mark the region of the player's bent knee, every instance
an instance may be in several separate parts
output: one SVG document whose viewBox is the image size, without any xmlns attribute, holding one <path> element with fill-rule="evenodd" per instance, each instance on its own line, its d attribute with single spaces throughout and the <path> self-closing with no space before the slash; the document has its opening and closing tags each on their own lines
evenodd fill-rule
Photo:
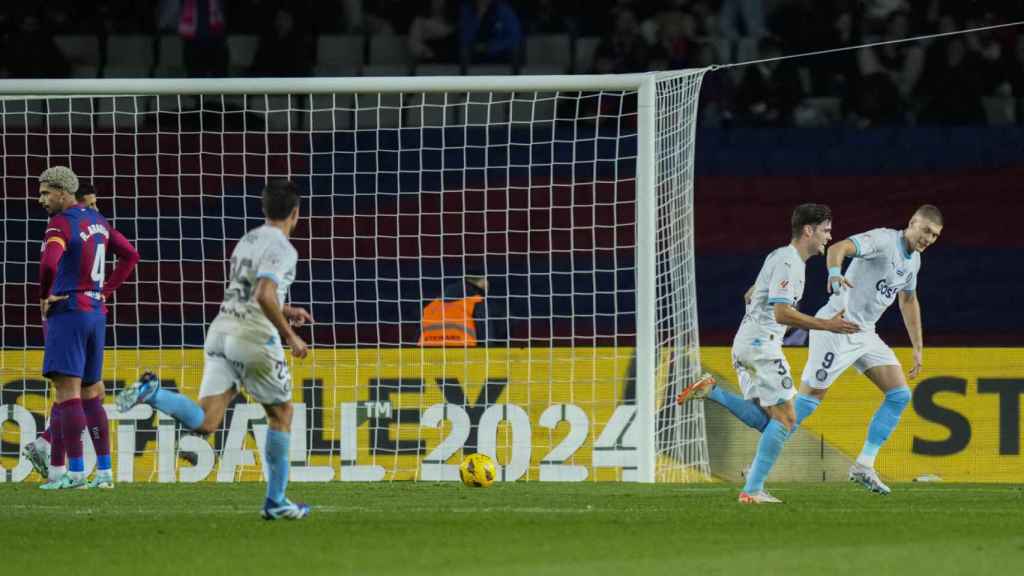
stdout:
<svg viewBox="0 0 1024 576">
<path fill-rule="evenodd" d="M 217 430 L 219 422 L 216 424 L 204 421 L 202 425 L 198 428 L 192 431 L 198 434 L 205 435 L 209 435 L 215 433 Z"/>
<path fill-rule="evenodd" d="M 218 431 L 222 420 L 222 414 L 218 414 L 209 412 L 206 412 L 204 420 L 202 424 L 196 429 L 192 431 L 204 435 L 212 434 Z"/>
<path fill-rule="evenodd" d="M 793 431 L 796 425 L 796 415 L 794 410 L 788 405 L 782 405 L 773 407 L 766 410 L 770 419 L 777 421 L 784 426 L 789 434 Z"/>
<path fill-rule="evenodd" d="M 83 383 L 82 388 L 81 395 L 83 399 L 104 398 L 105 394 L 105 389 L 103 381 L 99 381 L 94 383 L 88 384 Z"/>
<path fill-rule="evenodd" d="M 786 429 L 789 433 L 793 432 L 796 425 L 796 418 L 792 416 L 787 415 L 777 418 L 777 419 Z"/>
<path fill-rule="evenodd" d="M 802 381 L 800 386 L 799 393 L 803 395 L 812 397 L 820 401 L 825 397 L 828 391 L 828 388 L 816 388 L 809 385 L 806 381 Z"/>
<path fill-rule="evenodd" d="M 272 405 L 265 405 L 265 409 L 270 427 L 277 430 L 288 431 L 291 427 L 291 423 L 294 410 L 290 401 L 285 403 Z"/>
<path fill-rule="evenodd" d="M 904 386 L 902 387 L 896 388 L 886 393 L 886 400 L 894 403 L 898 405 L 902 408 L 906 407 L 910 402 L 912 398 L 912 394 L 909 387 Z"/>
</svg>

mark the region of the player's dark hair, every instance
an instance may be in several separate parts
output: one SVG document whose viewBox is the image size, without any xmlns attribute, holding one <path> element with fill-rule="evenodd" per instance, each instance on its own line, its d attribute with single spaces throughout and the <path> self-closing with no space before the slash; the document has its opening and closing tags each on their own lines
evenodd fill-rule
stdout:
<svg viewBox="0 0 1024 576">
<path fill-rule="evenodd" d="M 76 200 L 82 201 L 86 196 L 92 194 L 97 194 L 94 188 L 91 184 L 82 183 L 79 187 L 75 194 Z"/>
<path fill-rule="evenodd" d="M 264 214 L 267 219 L 276 221 L 285 220 L 298 205 L 299 201 L 298 187 L 292 181 L 284 179 L 275 179 L 268 182 L 263 192 L 262 201 Z"/>
<path fill-rule="evenodd" d="M 808 203 L 797 206 L 792 213 L 791 224 L 792 238 L 796 239 L 802 235 L 803 227 L 807 225 L 816 226 L 832 219 L 831 211 L 828 205 Z"/>
<path fill-rule="evenodd" d="M 943 224 L 943 217 L 941 211 L 935 205 L 926 204 L 918 208 L 915 212 L 915 216 L 916 216 L 926 219 L 935 224 L 942 226 Z"/>
</svg>

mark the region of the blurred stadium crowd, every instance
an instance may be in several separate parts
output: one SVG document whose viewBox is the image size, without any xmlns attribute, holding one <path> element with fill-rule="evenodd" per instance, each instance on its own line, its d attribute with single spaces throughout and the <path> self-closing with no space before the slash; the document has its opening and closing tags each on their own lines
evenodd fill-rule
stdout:
<svg viewBox="0 0 1024 576">
<path fill-rule="evenodd" d="M 619 73 L 705 66 L 1023 20 L 1024 0 L 837 0 L 829 3 L 812 0 L 294 0 L 99 0 L 87 3 L 70 0 L 50 0 L 44 4 L 7 2 L 0 12 L 0 77 L 180 77 L 345 75 Z M 817 58 L 740 67 L 709 76 L 701 99 L 704 125 L 783 126 L 1017 123 L 1024 89 L 1024 29 L 1012 27 L 981 33 L 845 52 Z"/>
</svg>

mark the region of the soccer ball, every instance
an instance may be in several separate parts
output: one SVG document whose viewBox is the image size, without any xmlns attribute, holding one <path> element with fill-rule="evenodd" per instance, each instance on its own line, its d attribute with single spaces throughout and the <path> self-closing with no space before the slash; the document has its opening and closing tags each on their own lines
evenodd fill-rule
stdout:
<svg viewBox="0 0 1024 576">
<path fill-rule="evenodd" d="M 496 469 L 493 460 L 487 455 L 480 453 L 474 453 L 466 457 L 462 462 L 459 469 L 462 482 L 466 485 L 472 487 L 487 487 L 493 484 L 496 477 Z"/>
</svg>

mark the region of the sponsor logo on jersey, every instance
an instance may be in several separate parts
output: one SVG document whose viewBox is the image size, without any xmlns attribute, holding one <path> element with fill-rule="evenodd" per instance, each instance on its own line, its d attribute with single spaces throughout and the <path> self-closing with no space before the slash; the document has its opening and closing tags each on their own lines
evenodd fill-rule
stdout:
<svg viewBox="0 0 1024 576">
<path fill-rule="evenodd" d="M 827 380 L 828 376 L 828 371 L 822 368 L 820 368 L 816 371 L 815 376 L 818 381 L 823 382 Z"/>
<path fill-rule="evenodd" d="M 886 283 L 885 279 L 880 279 L 876 284 L 875 289 L 887 299 L 892 299 L 895 295 L 898 290 L 898 288 L 890 286 Z"/>
<path fill-rule="evenodd" d="M 780 288 L 784 289 L 788 287 L 789 283 L 789 281 L 788 280 L 784 280 L 780 282 Z"/>
</svg>

